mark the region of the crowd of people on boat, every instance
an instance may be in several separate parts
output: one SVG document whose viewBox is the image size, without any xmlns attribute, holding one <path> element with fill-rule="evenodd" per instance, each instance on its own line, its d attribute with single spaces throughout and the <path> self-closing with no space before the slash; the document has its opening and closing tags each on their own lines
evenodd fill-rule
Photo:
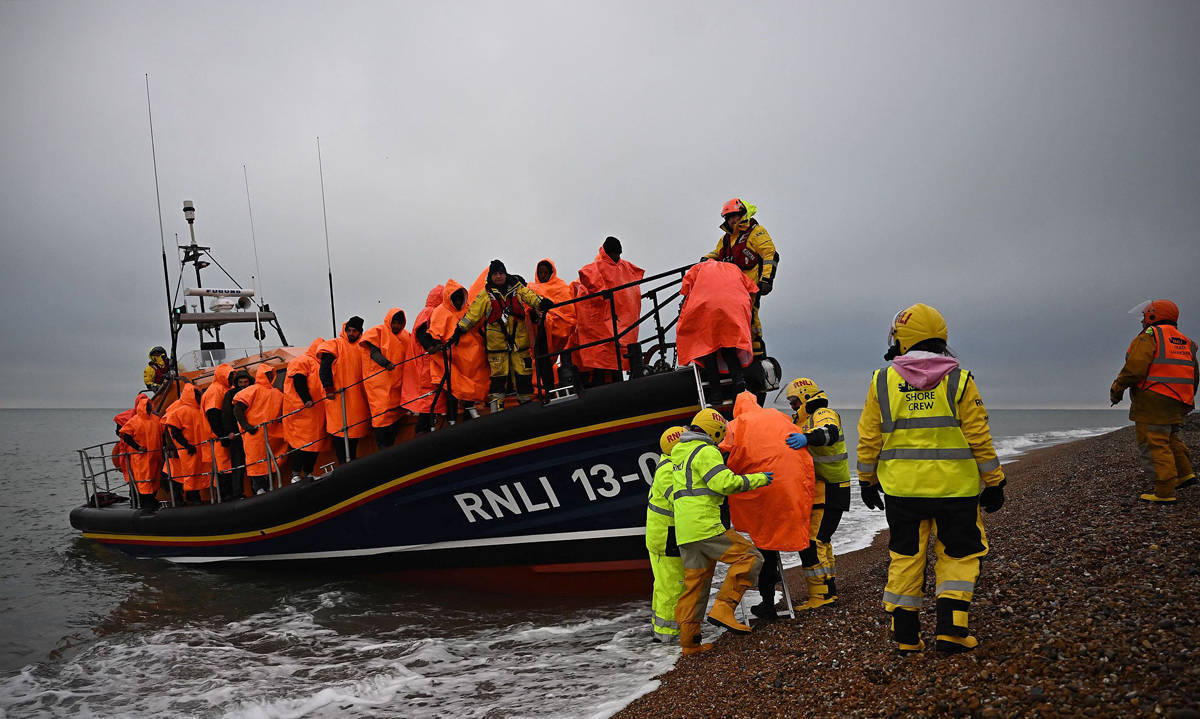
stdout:
<svg viewBox="0 0 1200 719">
<path fill-rule="evenodd" d="M 134 408 L 115 417 L 119 442 L 111 454 L 145 508 L 156 508 L 160 491 L 167 491 L 173 505 L 223 501 L 268 492 L 290 473 L 290 482 L 314 479 L 319 453 L 332 449 L 338 464 L 355 460 L 361 440 L 370 436 L 378 448 L 392 447 L 406 425 L 416 434 L 431 432 L 441 420 L 453 424 L 531 401 L 538 386 L 591 386 L 616 381 L 632 369 L 628 349 L 638 341 L 644 270 L 626 259 L 619 238 L 609 236 L 571 283 L 562 278 L 550 257 L 537 262 L 532 283 L 494 259 L 468 288 L 452 278 L 432 289 L 412 324 L 402 308 L 390 308 L 380 324 L 367 328 L 359 315 L 346 319 L 337 338 L 316 338 L 303 355 L 287 360 L 266 358 L 237 367 L 220 364 L 205 389 L 179 376 L 162 347 L 153 348 L 143 379 L 149 391 L 177 388 L 179 398 L 164 408 L 139 394 Z M 770 292 L 779 258 L 768 232 L 754 217 L 758 208 L 735 197 L 722 207 L 721 240 L 683 276 L 679 293 L 684 297 L 676 334 L 677 365 L 702 365 L 714 389 L 728 375 L 736 393 L 747 387 L 744 368 L 766 355 L 759 318 L 759 297 Z M 534 352 L 548 361 L 535 371 Z"/>
</svg>

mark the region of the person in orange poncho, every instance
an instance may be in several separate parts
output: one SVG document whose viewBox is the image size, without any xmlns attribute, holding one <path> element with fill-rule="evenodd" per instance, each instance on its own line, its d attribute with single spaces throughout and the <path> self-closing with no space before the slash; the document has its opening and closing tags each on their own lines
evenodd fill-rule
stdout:
<svg viewBox="0 0 1200 719">
<path fill-rule="evenodd" d="M 743 370 L 753 359 L 751 336 L 752 295 L 759 290 L 736 265 L 723 262 L 703 261 L 693 266 L 684 276 L 679 290 L 684 298 L 677 327 L 678 366 L 695 363 L 704 368 L 714 402 L 728 401 L 746 389 Z M 724 397 L 720 391 L 721 370 L 728 371 L 732 382 L 732 392 Z"/>
<path fill-rule="evenodd" d="M 224 427 L 222 411 L 223 399 L 230 389 L 230 378 L 233 370 L 230 364 L 222 364 L 214 369 L 213 380 L 205 390 L 200 403 L 212 436 L 219 441 L 212 444 L 217 466 L 217 489 L 220 501 L 226 501 L 240 495 L 240 491 L 235 495 L 233 487 L 232 461 L 229 447 L 230 441 L 227 436 L 231 430 Z"/>
<path fill-rule="evenodd" d="M 613 338 L 613 306 L 615 307 L 618 334 L 634 325 L 640 317 L 641 295 L 639 287 L 634 286 L 615 293 L 612 306 L 606 299 L 597 298 L 576 304 L 576 324 L 578 343 L 583 344 Z M 579 270 L 579 282 L 583 295 L 595 293 L 642 279 L 644 270 L 621 258 L 622 248 L 620 241 L 614 237 L 607 237 L 594 261 Z M 580 364 L 590 375 L 590 384 L 605 383 L 617 379 L 621 370 L 629 367 L 624 357 L 626 347 L 638 339 L 638 327 L 634 328 L 620 338 L 622 357 L 618 357 L 611 341 L 578 351 Z"/>
<path fill-rule="evenodd" d="M 401 308 L 391 308 L 386 314 L 383 323 L 366 330 L 359 342 L 364 348 L 362 363 L 362 373 L 371 415 L 371 425 L 376 443 L 380 448 L 389 447 L 394 444 L 404 412 L 402 404 L 403 365 L 408 356 L 410 344 L 410 333 L 405 330 L 406 316 Z"/>
<path fill-rule="evenodd" d="M 440 346 L 442 350 L 432 355 L 431 376 L 434 383 L 441 384 L 446 378 L 445 355 L 450 355 L 450 369 L 447 386 L 448 396 L 448 413 L 452 419 L 457 415 L 457 404 L 462 403 L 465 418 L 478 416 L 474 403 L 485 401 L 490 384 L 490 370 L 481 332 L 468 332 L 461 334 L 458 342 L 451 348 L 444 345 L 454 337 L 458 323 L 466 313 L 468 306 L 467 290 L 455 280 L 449 278 L 444 286 L 442 303 L 431 313 L 427 330 L 418 338 L 427 350 Z"/>
<path fill-rule="evenodd" d="M 320 379 L 326 394 L 325 410 L 327 430 L 333 438 L 333 447 L 340 465 L 356 458 L 358 439 L 368 435 L 370 427 L 370 410 L 362 380 L 362 363 L 365 350 L 359 343 L 364 325 L 362 317 L 352 316 L 343 326 L 341 334 L 336 338 L 326 341 L 317 352 L 320 363 Z"/>
<path fill-rule="evenodd" d="M 293 484 L 303 478 L 312 478 L 319 452 L 329 448 L 329 437 L 326 429 L 325 410 L 319 403 L 328 401 L 318 393 L 314 395 L 319 375 L 320 364 L 317 358 L 319 348 L 324 344 L 325 338 L 317 337 L 304 354 L 291 360 L 287 367 L 284 386 L 283 417 L 284 438 L 291 448 L 290 461 Z"/>
<path fill-rule="evenodd" d="M 246 473 L 250 480 L 250 489 L 253 494 L 261 494 L 271 489 L 270 474 L 285 457 L 287 446 L 280 417 L 282 413 L 283 393 L 272 385 L 277 371 L 262 363 L 257 369 L 255 383 L 234 396 L 234 411 L 243 433 L 246 461 Z"/>
<path fill-rule="evenodd" d="M 212 434 L 201 407 L 201 391 L 189 382 L 182 382 L 180 386 L 180 398 L 169 406 L 162 418 L 162 424 L 166 429 L 174 449 L 168 459 L 172 481 L 182 483 L 183 501 L 189 504 L 203 504 L 200 491 L 212 485 Z"/>
<path fill-rule="evenodd" d="M 754 394 L 744 391 L 736 397 L 731 421 L 718 448 L 728 453 L 727 466 L 735 473 L 774 472 L 774 480 L 769 486 L 729 497 L 730 516 L 735 529 L 748 533 L 765 560 L 757 582 L 763 603 L 750 608 L 756 616 L 770 620 L 776 617 L 774 594 L 776 584 L 781 580 L 779 551 L 810 551 L 809 524 L 815 486 L 815 473 L 813 463 L 806 450 L 793 451 L 787 447 L 786 438 L 796 430 L 789 415 L 777 410 L 760 407 Z"/>
<path fill-rule="evenodd" d="M 575 331 L 576 317 L 576 306 L 572 304 L 552 309 L 542 318 L 546 333 L 546 347 L 535 347 L 535 355 L 548 352 L 555 355 L 568 346 L 571 338 Z M 547 257 L 538 262 L 535 271 L 536 282 L 532 282 L 527 286 L 535 293 L 556 303 L 567 301 L 574 297 L 572 288 L 558 276 L 555 264 Z M 556 356 L 551 356 L 546 363 L 547 368 L 553 368 L 557 360 Z M 537 329 L 531 326 L 529 330 L 531 336 L 537 337 Z M 548 372 L 539 367 L 538 378 Z"/>
<path fill-rule="evenodd" d="M 134 409 L 128 409 L 112 417 L 116 426 L 115 430 L 118 440 L 113 446 L 110 455 L 111 461 L 114 467 L 122 472 L 126 484 L 130 483 L 128 456 L 133 449 L 121 439 L 121 432 L 126 423 L 135 415 Z"/>
<path fill-rule="evenodd" d="M 409 337 L 409 356 L 415 359 L 406 363 L 403 368 L 402 403 L 405 409 L 417 415 L 416 434 L 424 434 L 432 430 L 435 413 L 444 413 L 446 409 L 444 392 L 439 393 L 437 384 L 432 380 L 430 356 L 426 353 L 426 349 L 418 340 L 418 333 L 429 338 L 428 331 L 429 321 L 434 310 L 442 303 L 444 286 L 439 284 L 429 292 L 424 306 L 417 316 L 413 325 L 413 330 Z"/>
<path fill-rule="evenodd" d="M 159 417 L 150 412 L 148 396 L 139 394 L 135 400 L 134 415 L 121 429 L 121 438 L 134 452 L 128 456 L 128 469 L 136 486 L 138 497 L 137 505 L 140 509 L 155 510 L 159 505 L 156 495 L 159 488 L 163 465 L 162 446 L 162 431 Z"/>
</svg>

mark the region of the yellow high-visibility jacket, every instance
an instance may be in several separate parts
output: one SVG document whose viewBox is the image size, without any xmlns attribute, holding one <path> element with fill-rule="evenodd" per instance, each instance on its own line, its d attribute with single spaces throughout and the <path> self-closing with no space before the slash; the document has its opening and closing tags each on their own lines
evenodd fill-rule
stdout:
<svg viewBox="0 0 1200 719">
<path fill-rule="evenodd" d="M 486 350 L 490 353 L 495 352 L 514 351 L 519 352 L 529 349 L 530 343 L 522 305 L 537 309 L 542 298 L 522 283 L 514 280 L 502 289 L 488 285 L 474 299 L 457 326 L 466 332 L 481 322 L 485 323 Z"/>
<path fill-rule="evenodd" d="M 747 278 L 756 283 L 761 279 L 772 280 L 778 260 L 777 251 L 770 235 L 763 226 L 754 221 L 750 228 L 736 237 L 727 232 L 718 242 L 716 248 L 704 256 L 712 259 L 734 261 L 743 271 Z"/>
<path fill-rule="evenodd" d="M 802 412 L 793 414 L 793 420 L 802 433 L 808 433 L 817 428 L 832 425 L 838 431 L 838 441 L 826 446 L 820 446 L 810 443 L 807 447 L 813 460 L 817 481 L 814 505 L 825 504 L 826 485 L 849 486 L 850 480 L 848 454 L 839 413 L 828 407 L 820 407 L 810 415 Z"/>
<path fill-rule="evenodd" d="M 680 545 L 713 537 L 727 531 L 721 519 L 721 507 L 727 495 L 756 489 L 767 484 L 767 476 L 762 473 L 743 475 L 736 474 L 725 465 L 720 451 L 708 435 L 687 430 L 673 449 L 671 456 L 674 484 L 673 495 L 677 541 Z"/>
<path fill-rule="evenodd" d="M 646 518 L 646 547 L 649 552 L 660 555 L 666 554 L 670 543 L 671 528 L 674 527 L 674 503 L 672 497 L 674 486 L 674 472 L 672 468 L 670 455 L 662 454 L 659 459 L 652 484 L 649 491 Z"/>
<path fill-rule="evenodd" d="M 979 495 L 979 480 L 991 487 L 999 484 L 1005 478 L 992 444 L 987 413 L 971 374 L 962 368 L 951 370 L 933 389 L 921 390 L 910 387 L 896 370 L 890 366 L 874 372 L 858 427 L 859 439 L 857 454 L 859 479 L 866 484 L 880 483 L 885 494 L 901 497 L 962 497 Z"/>
</svg>

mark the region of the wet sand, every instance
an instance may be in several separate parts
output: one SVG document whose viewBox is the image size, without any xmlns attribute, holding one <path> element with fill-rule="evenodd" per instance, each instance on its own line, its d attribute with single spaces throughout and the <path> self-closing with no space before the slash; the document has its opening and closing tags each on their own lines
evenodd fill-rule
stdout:
<svg viewBox="0 0 1200 719">
<path fill-rule="evenodd" d="M 992 551 L 985 559 L 970 621 L 981 646 L 969 653 L 947 657 L 933 650 L 934 605 L 929 599 L 922 614 L 922 633 L 929 650 L 907 658 L 894 653 L 881 600 L 888 559 L 885 530 L 869 548 L 838 557 L 839 601 L 805 616 L 756 626 L 751 636 L 723 635 L 708 654 L 680 658 L 675 668 L 660 677 L 661 686 L 615 715 L 622 718 L 803 716 L 808 717 L 1017 716 L 1200 717 L 1200 485 L 1181 490 L 1174 506 L 1149 505 L 1136 499 L 1152 485 L 1141 473 L 1132 428 L 1033 452 L 1006 465 L 1006 506 L 984 518 Z M 1183 432 L 1194 458 L 1200 461 L 1200 420 L 1193 416 Z M 793 597 L 806 596 L 798 570 L 788 571 Z M 927 598 L 933 581 L 932 562 L 927 576 Z"/>
</svg>

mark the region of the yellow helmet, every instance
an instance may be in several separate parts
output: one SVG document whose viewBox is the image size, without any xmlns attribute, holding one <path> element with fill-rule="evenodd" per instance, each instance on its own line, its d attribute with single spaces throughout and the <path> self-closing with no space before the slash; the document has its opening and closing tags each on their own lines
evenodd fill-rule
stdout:
<svg viewBox="0 0 1200 719">
<path fill-rule="evenodd" d="M 715 443 L 720 443 L 725 436 L 727 423 L 726 418 L 713 408 L 709 408 L 700 411 L 695 415 L 691 421 L 691 425 L 703 430 Z"/>
<path fill-rule="evenodd" d="M 660 448 L 663 454 L 670 454 L 673 448 L 680 438 L 686 428 L 679 426 L 672 426 L 663 432 L 660 438 Z"/>
<path fill-rule="evenodd" d="M 785 396 L 789 398 L 797 398 L 804 404 L 817 399 L 829 399 L 825 393 L 814 380 L 804 377 L 793 379 L 788 385 L 786 391 Z"/>
<path fill-rule="evenodd" d="M 924 340 L 936 338 L 944 341 L 948 340 L 948 332 L 945 320 L 939 311 L 932 307 L 922 303 L 917 303 L 899 312 L 893 319 L 889 333 L 888 343 L 889 347 L 899 345 L 899 354 L 906 354 L 912 346 Z"/>
</svg>

